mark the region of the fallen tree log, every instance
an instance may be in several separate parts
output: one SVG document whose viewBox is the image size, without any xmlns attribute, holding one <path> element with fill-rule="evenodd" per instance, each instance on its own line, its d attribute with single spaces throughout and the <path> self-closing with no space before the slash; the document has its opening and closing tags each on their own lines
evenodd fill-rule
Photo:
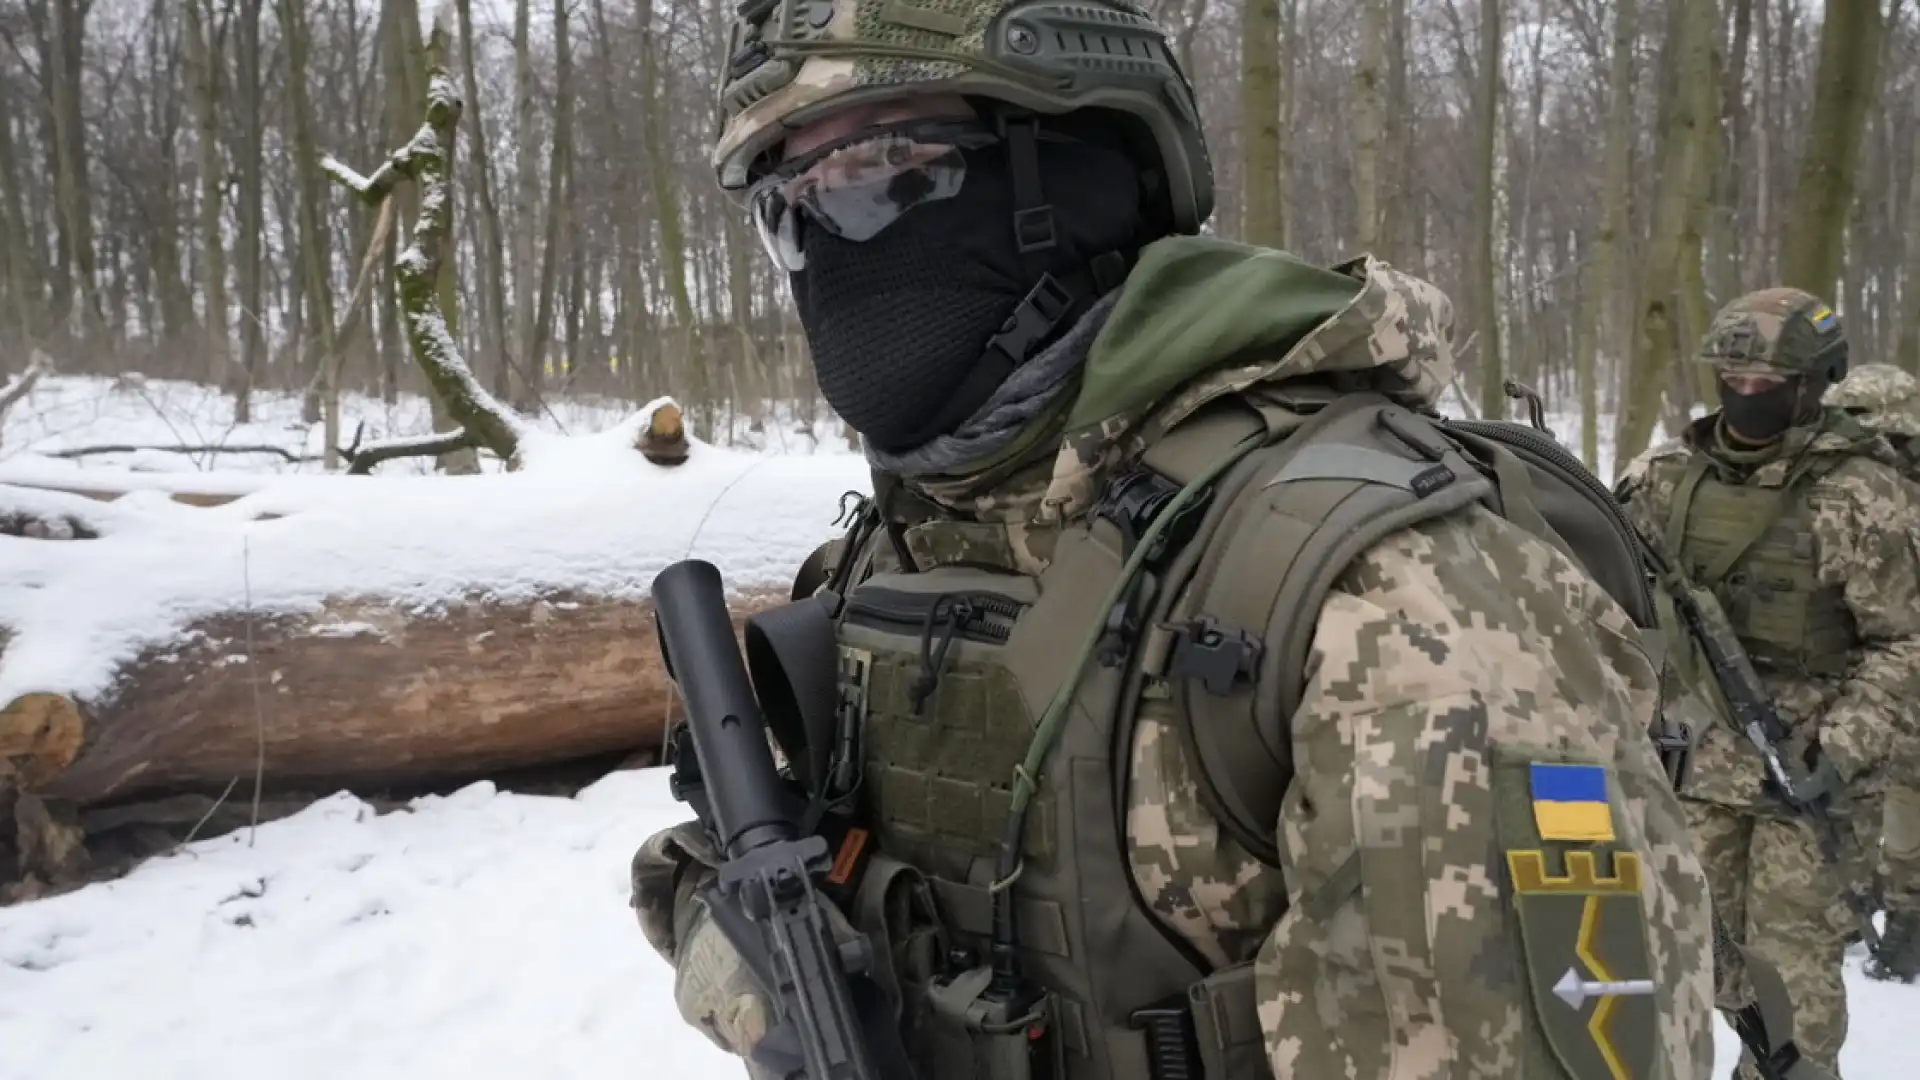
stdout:
<svg viewBox="0 0 1920 1080">
<path fill-rule="evenodd" d="M 662 566 L 689 555 L 715 561 L 736 591 L 736 618 L 784 598 L 793 569 L 833 530 L 833 508 L 870 479 L 860 458 L 763 456 L 689 444 L 677 410 L 664 402 L 603 433 L 529 441 L 522 470 L 462 478 L 295 476 L 254 483 L 209 473 L 201 495 L 239 494 L 225 505 L 181 505 L 175 484 L 101 501 L 90 491 L 19 485 L 0 476 L 0 693 L 0 902 L 113 874 L 192 835 L 212 835 L 344 788 L 365 799 L 404 799 L 480 779 L 561 792 L 658 749 L 672 699 L 656 645 L 646 585 Z"/>
<path fill-rule="evenodd" d="M 27 694 L 0 709 L 0 753 L 19 788 L 84 808 L 159 793 L 221 788 L 237 776 L 249 798 L 257 770 L 265 790 L 405 787 L 605 754 L 657 749 L 674 702 L 661 661 L 649 602 L 555 594 L 525 603 L 454 603 L 435 613 L 410 613 L 367 601 L 331 604 L 319 615 L 254 617 L 236 613 L 194 622 L 181 644 L 146 650 L 117 677 L 112 694 L 97 705 L 50 693 Z M 769 590 L 743 595 L 735 608 L 736 620 L 786 598 Z"/>
<path fill-rule="evenodd" d="M 374 801 L 574 763 L 654 764 L 679 703 L 661 662 L 650 602 L 553 595 L 526 603 L 458 603 L 428 614 L 362 602 L 332 605 L 316 616 L 249 619 L 240 613 L 195 622 L 181 646 L 146 650 L 117 678 L 112 696 L 91 704 L 57 693 L 28 693 L 0 707 L 0 811 L 11 806 L 12 830 L 0 829 L 0 903 L 29 899 L 117 874 L 186 840 L 292 814 L 316 798 L 344 787 Z M 735 598 L 736 628 L 751 613 L 785 600 L 785 594 L 765 589 Z"/>
</svg>

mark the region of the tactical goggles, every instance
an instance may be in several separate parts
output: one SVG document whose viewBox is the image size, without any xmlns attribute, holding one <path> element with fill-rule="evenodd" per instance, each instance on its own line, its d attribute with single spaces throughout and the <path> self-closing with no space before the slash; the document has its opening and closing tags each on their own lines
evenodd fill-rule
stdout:
<svg viewBox="0 0 1920 1080">
<path fill-rule="evenodd" d="M 779 165 L 751 189 L 748 198 L 757 233 L 769 255 L 784 271 L 797 272 L 805 268 L 803 222 L 843 239 L 862 243 L 878 235 L 914 207 L 951 198 L 960 192 L 967 173 L 966 151 L 993 145 L 999 138 L 974 121 L 919 121 L 887 128 L 869 129 L 823 145 Z"/>
</svg>

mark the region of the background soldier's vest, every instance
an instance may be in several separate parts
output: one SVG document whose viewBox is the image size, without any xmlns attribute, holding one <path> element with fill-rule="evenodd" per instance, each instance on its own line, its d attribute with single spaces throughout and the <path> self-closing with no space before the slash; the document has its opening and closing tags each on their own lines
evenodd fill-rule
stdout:
<svg viewBox="0 0 1920 1080">
<path fill-rule="evenodd" d="M 1820 677 L 1843 675 L 1857 634 L 1841 587 L 1818 582 L 1812 508 L 1807 493 L 1813 482 L 1843 462 L 1843 455 L 1822 455 L 1799 468 L 1778 488 L 1729 484 L 1720 478 L 1705 455 L 1695 457 L 1675 496 L 1669 524 L 1669 538 L 1678 533 L 1680 557 L 1690 580 L 1714 591 L 1742 644 L 1760 670 Z"/>
<path fill-rule="evenodd" d="M 882 526 L 867 507 L 838 546 L 816 554 L 795 590 L 835 611 L 839 761 L 858 764 L 857 817 L 884 853 L 923 880 L 939 913 L 941 980 L 922 970 L 898 973 L 911 1054 L 921 1078 L 1151 1080 L 1182 1064 L 1214 1080 L 1269 1076 L 1249 954 L 1215 971 L 1141 902 L 1128 861 L 1124 803 L 1133 718 L 1144 691 L 1176 699 L 1208 807 L 1246 850 L 1277 866 L 1273 827 L 1292 772 L 1285 725 L 1300 698 L 1310 638 L 1325 596 L 1350 561 L 1390 532 L 1479 503 L 1542 536 L 1586 565 L 1645 628 L 1654 614 L 1631 531 L 1603 487 L 1549 438 L 1512 424 L 1448 425 L 1370 394 L 1307 391 L 1263 398 L 1258 391 L 1215 403 L 1176 427 L 1110 487 L 1088 518 L 1061 528 L 1044 572 L 1023 574 L 983 523 L 918 521 L 907 544 L 901 521 Z M 1049 1053 L 1037 1061 L 1025 1052 L 1025 1031 L 983 1032 L 965 1020 L 979 1014 L 996 898 L 1011 889 L 1022 973 L 1045 990 Z M 1004 878 L 996 859 L 1016 788 L 1032 781 L 1018 872 Z M 856 924 L 898 923 L 872 914 L 891 901 L 860 900 Z M 1055 733 L 1042 722 L 1056 696 L 1067 703 Z"/>
</svg>

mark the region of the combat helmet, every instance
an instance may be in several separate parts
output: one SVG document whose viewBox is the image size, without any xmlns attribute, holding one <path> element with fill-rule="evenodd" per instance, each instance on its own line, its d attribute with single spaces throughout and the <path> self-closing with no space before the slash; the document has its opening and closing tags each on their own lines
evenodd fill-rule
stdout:
<svg viewBox="0 0 1920 1080">
<path fill-rule="evenodd" d="M 1920 435 L 1920 379 L 1893 364 L 1875 363 L 1862 366 L 1851 373 L 1845 382 L 1829 390 L 1824 397 L 1824 404 L 1851 412 L 1865 426 L 1871 429 L 1912 437 Z"/>
<path fill-rule="evenodd" d="M 1113 118 L 1129 153 L 1159 190 L 1153 192 L 1174 232 L 1194 233 L 1211 212 L 1214 197 L 1211 167 L 1190 82 L 1173 55 L 1165 31 L 1133 0 L 740 0 L 718 95 L 718 132 L 712 159 L 722 189 L 739 198 L 771 168 L 788 132 L 850 105 L 923 94 L 954 94 L 1038 117 L 1097 111 Z"/>
<path fill-rule="evenodd" d="M 1821 387 L 1839 383 L 1847 374 L 1847 344 L 1840 321 L 1832 308 L 1814 295 L 1798 289 L 1776 287 L 1749 293 L 1728 303 L 1716 315 L 1694 358 L 1699 362 L 1710 364 L 1722 373 L 1743 373 L 1807 376 Z"/>
</svg>

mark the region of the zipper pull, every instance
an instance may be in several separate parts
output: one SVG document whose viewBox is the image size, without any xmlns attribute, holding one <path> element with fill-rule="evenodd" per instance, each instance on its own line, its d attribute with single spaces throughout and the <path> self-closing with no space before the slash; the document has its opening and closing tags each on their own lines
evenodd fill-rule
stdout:
<svg viewBox="0 0 1920 1080">
<path fill-rule="evenodd" d="M 960 629 L 973 614 L 973 604 L 961 598 L 947 607 L 944 621 L 938 616 L 938 601 L 923 630 L 921 654 L 922 670 L 911 686 L 910 693 L 913 716 L 921 716 L 927 701 L 935 691 L 942 676 L 950 648 Z M 942 620 L 946 626 L 936 645 L 933 641 L 933 627 Z"/>
</svg>

